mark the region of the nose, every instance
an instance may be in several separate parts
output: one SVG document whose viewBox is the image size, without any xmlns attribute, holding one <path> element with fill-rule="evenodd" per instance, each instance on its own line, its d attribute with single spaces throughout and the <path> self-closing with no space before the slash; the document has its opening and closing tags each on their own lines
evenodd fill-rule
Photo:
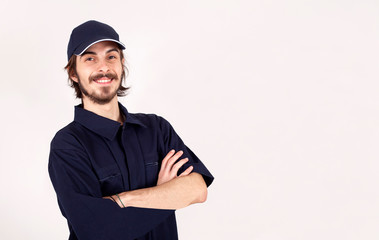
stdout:
<svg viewBox="0 0 379 240">
<path fill-rule="evenodd" d="M 109 71 L 110 69 L 106 60 L 99 60 L 98 65 L 98 71 L 103 72 L 105 73 Z"/>
</svg>

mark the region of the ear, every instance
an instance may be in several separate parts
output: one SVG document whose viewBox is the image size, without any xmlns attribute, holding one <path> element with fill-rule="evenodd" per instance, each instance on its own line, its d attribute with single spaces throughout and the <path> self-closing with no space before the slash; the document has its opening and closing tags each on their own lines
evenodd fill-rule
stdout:
<svg viewBox="0 0 379 240">
<path fill-rule="evenodd" d="M 123 66 L 125 63 L 125 58 L 124 57 L 121 61 Z"/>
<path fill-rule="evenodd" d="M 70 79 L 77 83 L 78 83 L 78 78 L 76 74 L 75 73 L 74 71 L 70 76 Z M 69 72 L 70 72 L 69 68 L 68 71 Z"/>
</svg>

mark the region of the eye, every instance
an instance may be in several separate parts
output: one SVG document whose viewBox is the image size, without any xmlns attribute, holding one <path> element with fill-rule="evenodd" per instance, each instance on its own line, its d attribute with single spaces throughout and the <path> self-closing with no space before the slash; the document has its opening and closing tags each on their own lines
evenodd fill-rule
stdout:
<svg viewBox="0 0 379 240">
<path fill-rule="evenodd" d="M 95 59 L 92 57 L 88 57 L 84 60 L 87 61 L 93 61 Z"/>
<path fill-rule="evenodd" d="M 117 57 L 113 55 L 111 55 L 107 58 L 112 59 L 116 59 Z"/>
</svg>

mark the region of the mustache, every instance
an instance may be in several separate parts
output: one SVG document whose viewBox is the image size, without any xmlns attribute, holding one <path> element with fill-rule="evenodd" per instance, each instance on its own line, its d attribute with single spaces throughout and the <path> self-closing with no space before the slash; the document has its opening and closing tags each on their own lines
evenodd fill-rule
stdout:
<svg viewBox="0 0 379 240">
<path fill-rule="evenodd" d="M 105 77 L 111 79 L 118 80 L 118 78 L 117 74 L 113 73 L 109 72 L 111 73 L 107 73 L 105 74 L 99 73 L 89 77 L 90 82 L 91 81 L 95 81 L 101 78 Z"/>
</svg>

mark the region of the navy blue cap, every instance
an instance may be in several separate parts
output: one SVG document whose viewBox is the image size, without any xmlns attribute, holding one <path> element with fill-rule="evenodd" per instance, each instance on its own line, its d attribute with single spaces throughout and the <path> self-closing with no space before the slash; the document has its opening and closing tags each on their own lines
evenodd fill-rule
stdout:
<svg viewBox="0 0 379 240">
<path fill-rule="evenodd" d="M 74 28 L 71 34 L 67 51 L 68 61 L 73 54 L 80 55 L 91 46 L 96 43 L 104 41 L 112 41 L 117 43 L 122 50 L 125 49 L 124 44 L 119 41 L 119 36 L 115 30 L 110 26 L 106 24 L 96 21 L 90 20 Z"/>
</svg>

